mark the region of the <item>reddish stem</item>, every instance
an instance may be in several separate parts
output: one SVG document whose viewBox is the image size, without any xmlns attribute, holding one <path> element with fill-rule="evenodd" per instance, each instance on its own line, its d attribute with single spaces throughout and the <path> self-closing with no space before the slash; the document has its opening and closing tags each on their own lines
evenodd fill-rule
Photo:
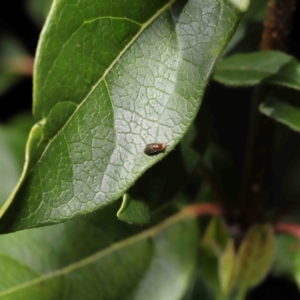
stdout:
<svg viewBox="0 0 300 300">
<path fill-rule="evenodd" d="M 15 57 L 5 60 L 2 62 L 3 64 L 6 68 L 7 72 L 11 73 L 20 74 L 18 75 L 32 76 L 33 74 L 33 72 L 34 58 L 30 56 L 22 56 L 20 57 Z"/>
<path fill-rule="evenodd" d="M 276 232 L 281 233 L 286 233 L 295 237 L 299 239 L 300 239 L 300 225 L 298 224 L 285 222 L 281 222 L 274 225 L 274 228 Z"/>
<path fill-rule="evenodd" d="M 202 203 L 198 204 L 192 205 L 186 207 L 184 210 L 186 212 L 193 215 L 200 216 L 206 215 L 211 216 L 220 216 L 224 215 L 224 211 L 221 205 L 212 203 Z"/>
</svg>

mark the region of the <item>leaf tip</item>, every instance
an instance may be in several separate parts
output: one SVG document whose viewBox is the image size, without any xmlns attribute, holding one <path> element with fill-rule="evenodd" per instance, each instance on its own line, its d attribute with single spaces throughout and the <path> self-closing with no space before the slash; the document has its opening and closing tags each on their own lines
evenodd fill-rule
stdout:
<svg viewBox="0 0 300 300">
<path fill-rule="evenodd" d="M 250 2 L 249 0 L 248 0 L 230 0 L 231 3 L 242 12 L 248 11 L 247 10 L 249 6 Z"/>
</svg>

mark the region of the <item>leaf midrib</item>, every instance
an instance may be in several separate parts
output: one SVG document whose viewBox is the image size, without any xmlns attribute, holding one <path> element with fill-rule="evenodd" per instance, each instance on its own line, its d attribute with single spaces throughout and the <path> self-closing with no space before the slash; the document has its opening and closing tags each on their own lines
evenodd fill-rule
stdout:
<svg viewBox="0 0 300 300">
<path fill-rule="evenodd" d="M 47 280 L 64 275 L 66 275 L 70 273 L 95 262 L 110 254 L 141 241 L 146 240 L 150 238 L 154 238 L 159 234 L 169 227 L 185 219 L 193 219 L 193 214 L 187 210 L 183 210 L 178 213 L 172 216 L 163 222 L 156 226 L 142 232 L 136 235 L 115 243 L 105 249 L 98 252 L 69 265 L 61 269 L 50 272 L 37 278 L 21 284 L 0 293 L 0 297 L 5 296 Z"/>
<path fill-rule="evenodd" d="M 111 64 L 109 68 L 104 72 L 102 76 L 95 84 L 87 95 L 77 107 L 67 121 L 57 133 L 53 138 L 49 139 L 49 143 L 48 144 L 45 148 L 40 157 L 37 161 L 27 173 L 27 177 L 30 173 L 41 160 L 44 155 L 47 151 L 47 150 L 51 145 L 52 143 L 60 133 L 61 133 L 84 103 L 88 100 L 89 97 L 96 88 L 107 75 L 114 66 L 141 34 L 156 18 L 170 7 L 177 0 L 171 0 L 164 6 L 160 9 L 146 22 L 141 27 L 141 28 L 132 39 L 124 48 Z M 46 120 L 48 118 L 46 118 L 42 120 Z"/>
</svg>

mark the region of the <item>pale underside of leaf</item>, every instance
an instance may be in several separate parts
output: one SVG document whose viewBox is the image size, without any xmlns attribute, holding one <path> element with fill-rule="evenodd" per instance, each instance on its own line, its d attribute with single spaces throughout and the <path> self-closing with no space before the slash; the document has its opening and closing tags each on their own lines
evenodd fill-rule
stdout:
<svg viewBox="0 0 300 300">
<path fill-rule="evenodd" d="M 118 20 L 115 24 L 110 16 L 109 22 L 101 20 L 86 22 L 80 25 L 77 20 L 67 20 L 67 24 L 75 29 L 72 35 L 65 37 L 55 21 L 61 12 L 54 5 L 43 34 L 38 51 L 36 69 L 34 112 L 37 118 L 44 120 L 31 132 L 31 139 L 28 144 L 28 165 L 18 188 L 10 199 L 13 204 L 2 220 L 3 231 L 9 231 L 61 222 L 77 216 L 91 212 L 115 201 L 151 166 L 172 150 L 186 131 L 197 114 L 204 89 L 215 62 L 233 33 L 240 15 L 232 6 L 216 1 L 204 1 L 192 0 L 186 5 L 175 25 L 169 9 L 171 2 L 167 2 L 157 10 L 128 38 Z M 105 37 L 98 35 L 102 42 L 116 32 L 121 44 L 115 43 L 116 35 L 112 40 L 120 49 L 111 48 L 116 57 L 108 57 L 109 65 L 105 66 L 96 61 L 98 56 L 94 54 L 98 48 L 92 47 L 94 40 L 96 44 L 98 31 L 110 25 L 114 30 L 105 31 Z M 154 142 L 159 142 L 168 144 L 166 153 L 151 157 L 146 156 L 143 152 L 146 145 Z M 126 19 L 124 26 L 130 28 L 126 32 L 131 34 L 140 22 Z M 98 55 L 111 55 L 107 52 L 110 40 L 99 49 Z M 56 51 L 47 53 L 47 45 L 51 43 Z M 83 27 L 86 41 L 78 33 Z M 62 0 L 57 2 L 58 6 L 68 5 Z M 94 33 L 90 42 L 88 30 Z M 66 58 L 70 56 L 68 64 Z M 67 41 L 64 45 L 63 38 Z M 85 45 L 91 45 L 91 49 Z"/>
</svg>

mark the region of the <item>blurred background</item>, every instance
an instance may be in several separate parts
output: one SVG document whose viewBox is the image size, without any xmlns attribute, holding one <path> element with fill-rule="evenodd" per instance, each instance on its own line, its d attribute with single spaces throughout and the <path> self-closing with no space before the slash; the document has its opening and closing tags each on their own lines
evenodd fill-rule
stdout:
<svg viewBox="0 0 300 300">
<path fill-rule="evenodd" d="M 2 7 L 0 11 L 0 106 L 0 122 L 5 122 L 15 115 L 26 111 L 30 111 L 32 106 L 32 70 L 33 60 L 40 32 L 46 16 L 51 4 L 51 0 L 24 0 L 22 1 L 7 1 Z"/>
</svg>

